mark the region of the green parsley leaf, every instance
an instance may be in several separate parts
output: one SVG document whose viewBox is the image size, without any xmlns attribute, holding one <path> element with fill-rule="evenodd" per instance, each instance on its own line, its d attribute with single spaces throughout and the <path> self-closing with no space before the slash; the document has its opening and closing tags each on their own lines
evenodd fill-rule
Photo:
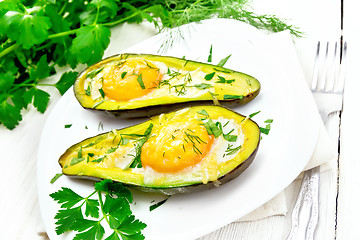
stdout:
<svg viewBox="0 0 360 240">
<path fill-rule="evenodd" d="M 58 220 L 54 223 L 57 225 L 56 230 L 55 228 L 57 234 L 59 235 L 68 231 L 72 230 L 72 229 L 75 225 L 76 221 L 83 218 L 82 212 L 81 210 L 81 206 L 73 208 L 70 208 L 60 209 L 54 218 Z"/>
<path fill-rule="evenodd" d="M 50 194 L 50 198 L 51 197 L 60 204 L 62 204 L 61 207 L 62 208 L 70 208 L 84 199 L 84 198 L 79 195 L 69 188 L 62 187 L 62 189 L 54 193 Z"/>
<path fill-rule="evenodd" d="M 5 32 L 10 39 L 16 42 L 21 45 L 26 49 L 30 49 L 33 45 L 43 43 L 48 37 L 48 29 L 52 26 L 49 18 L 45 16 L 41 16 L 36 10 L 39 10 L 33 7 L 33 11 L 29 13 L 27 10 L 23 11 L 9 11 L 4 15 L 0 19 L 0 25 L 4 27 L 3 32 Z"/>
<path fill-rule="evenodd" d="M 260 127 L 260 132 L 264 134 L 268 135 L 270 131 L 270 128 L 266 128 Z"/>
<path fill-rule="evenodd" d="M 268 119 L 263 122 L 265 123 L 273 123 L 273 119 Z"/>
<path fill-rule="evenodd" d="M 209 119 L 208 121 L 203 123 L 209 135 L 214 135 L 215 139 L 216 138 L 223 134 L 223 133 L 219 128 L 212 120 L 213 119 Z"/>
<path fill-rule="evenodd" d="M 63 95 L 74 83 L 77 77 L 78 73 L 79 72 L 72 71 L 67 72 L 63 73 L 60 79 L 55 85 L 56 89 L 57 88 L 61 95 Z"/>
<path fill-rule="evenodd" d="M 77 60 L 81 63 L 85 63 L 90 65 L 98 61 L 103 57 L 104 51 L 110 42 L 110 37 L 111 33 L 109 29 L 101 25 L 96 24 L 96 25 L 82 27 L 76 32 L 76 36 L 72 43 L 71 52 L 76 56 Z"/>
<path fill-rule="evenodd" d="M 99 216 L 99 201 L 94 199 L 85 199 L 85 204 L 86 208 L 85 209 L 85 216 L 90 216 L 96 218 L 100 217 Z"/>
<path fill-rule="evenodd" d="M 124 198 L 130 203 L 134 202 L 133 201 L 132 193 L 125 187 L 121 183 L 117 182 L 114 182 L 108 179 L 95 183 L 95 188 L 97 191 L 101 191 L 111 195 L 117 196 L 119 198 Z"/>
<path fill-rule="evenodd" d="M 29 72 L 29 76 L 31 80 L 37 80 L 45 78 L 49 76 L 50 76 L 50 71 L 51 73 L 52 69 L 48 64 L 47 57 L 46 55 L 43 55 L 36 64 L 36 67 L 32 68 L 30 68 Z"/>
<path fill-rule="evenodd" d="M 11 73 L 9 72 L 5 72 L 7 73 L 0 73 L 0 80 L 1 78 L 0 85 L 0 92 L 6 92 L 11 89 L 11 88 L 14 84 L 15 80 L 15 76 Z"/>
<path fill-rule="evenodd" d="M 129 204 L 132 200 L 132 193 L 120 183 L 113 182 L 110 180 L 104 180 L 95 184 L 95 191 L 86 197 L 81 197 L 70 189 L 64 188 L 56 192 L 49 195 L 60 204 L 62 204 L 60 209 L 55 216 L 56 222 L 56 232 L 58 235 L 70 231 L 76 231 L 75 239 L 95 239 L 99 240 L 103 238 L 105 234 L 103 223 L 107 223 L 110 228 L 114 230 L 106 239 L 119 239 L 123 240 L 128 239 L 144 239 L 141 232 L 147 225 L 134 218 Z M 97 199 L 93 199 L 92 196 L 97 196 Z M 85 210 L 81 207 L 85 204 Z"/>
<path fill-rule="evenodd" d="M 23 97 L 25 101 L 29 103 L 33 102 L 33 104 L 37 109 L 39 112 L 44 113 L 47 107 L 48 103 L 50 99 L 50 94 L 43 90 L 34 87 L 25 92 L 24 96 Z"/>
<path fill-rule="evenodd" d="M 104 228 L 99 224 L 95 221 L 88 220 L 86 221 L 93 222 L 94 222 L 91 228 L 83 232 L 76 234 L 73 240 L 79 240 L 90 239 L 94 239 L 101 240 L 105 232 Z M 76 227 L 79 221 L 76 221 L 74 225 Z M 76 230 L 78 229 L 73 229 Z"/>
<path fill-rule="evenodd" d="M 71 124 L 67 124 L 63 127 L 68 128 L 69 128 L 73 125 Z"/>
<path fill-rule="evenodd" d="M 14 106 L 7 102 L 7 100 L 3 94 L 3 100 L 1 101 L 2 96 L 0 93 L 0 123 L 1 123 L 6 126 L 10 130 L 15 128 L 15 126 L 19 124 L 19 123 L 22 119 L 21 110 L 22 109 L 15 106 Z"/>
</svg>

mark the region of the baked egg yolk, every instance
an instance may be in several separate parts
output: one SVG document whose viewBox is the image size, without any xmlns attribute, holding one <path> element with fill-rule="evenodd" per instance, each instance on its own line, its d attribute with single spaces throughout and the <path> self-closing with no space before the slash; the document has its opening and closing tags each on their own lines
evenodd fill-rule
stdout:
<svg viewBox="0 0 360 240">
<path fill-rule="evenodd" d="M 140 60 L 133 59 L 129 59 L 120 65 L 113 65 L 108 73 L 103 78 L 103 90 L 106 96 L 110 99 L 118 101 L 126 101 L 146 95 L 156 87 L 161 79 L 162 75 L 160 73 L 158 68 L 153 64 Z"/>
<path fill-rule="evenodd" d="M 164 173 L 172 173 L 180 171 L 188 167 L 195 165 L 204 159 L 210 150 L 214 141 L 213 135 L 209 135 L 206 129 L 203 125 L 199 125 L 199 121 L 195 119 L 192 121 L 190 120 L 185 122 L 181 121 L 174 123 L 161 126 L 153 132 L 152 136 L 144 143 L 141 153 L 141 159 L 143 167 L 151 167 L 154 171 Z"/>
</svg>

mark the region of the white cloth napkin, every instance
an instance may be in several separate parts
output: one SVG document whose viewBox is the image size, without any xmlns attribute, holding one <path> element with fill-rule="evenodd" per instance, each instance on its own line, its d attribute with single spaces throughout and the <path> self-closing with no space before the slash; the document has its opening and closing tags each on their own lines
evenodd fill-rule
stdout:
<svg viewBox="0 0 360 240">
<path fill-rule="evenodd" d="M 268 36 L 260 42 L 257 42 L 257 46 L 263 47 L 267 52 L 273 56 L 277 56 L 276 62 L 281 65 L 287 76 L 289 81 L 302 81 L 303 84 L 307 84 L 297 56 L 293 41 L 289 32 L 274 33 Z M 304 171 L 312 168 L 316 166 L 320 166 L 321 171 L 326 171 L 336 166 L 337 150 L 331 142 L 327 133 L 324 125 L 319 115 L 318 122 L 320 129 L 317 144 L 311 158 L 305 168 Z M 276 215 L 285 215 L 288 213 L 287 198 L 288 198 L 286 189 L 272 199 L 258 208 L 238 220 L 238 222 L 253 221 Z M 303 174 L 301 174 L 296 178 L 301 178 Z"/>
</svg>

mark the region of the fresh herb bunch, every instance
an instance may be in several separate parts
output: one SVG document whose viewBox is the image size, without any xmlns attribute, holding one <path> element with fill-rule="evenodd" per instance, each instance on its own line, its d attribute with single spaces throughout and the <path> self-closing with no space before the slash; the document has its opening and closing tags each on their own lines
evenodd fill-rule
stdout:
<svg viewBox="0 0 360 240">
<path fill-rule="evenodd" d="M 176 27 L 188 23 L 210 18 L 216 16 L 223 18 L 231 18 L 246 22 L 258 28 L 271 30 L 276 32 L 288 29 L 295 36 L 302 35 L 296 28 L 273 16 L 257 15 L 247 9 L 248 5 L 246 0 L 199 0 L 195 1 L 165 0 L 144 1 L 140 0 L 96 0 L 86 1 L 74 0 L 70 1 L 62 0 L 6 0 L 0 2 L 0 123 L 9 129 L 15 128 L 22 119 L 22 110 L 31 104 L 42 114 L 46 109 L 51 95 L 46 91 L 46 87 L 56 87 L 62 95 L 74 82 L 77 76 L 78 71 L 70 71 L 63 73 L 59 81 L 53 84 L 44 83 L 43 79 L 55 74 L 58 67 L 70 66 L 73 70 L 80 64 L 90 65 L 100 60 L 110 41 L 110 28 L 123 23 L 140 23 L 146 20 L 153 23 L 159 30 Z"/>
<path fill-rule="evenodd" d="M 120 183 L 114 182 L 110 180 L 104 180 L 95 184 L 95 190 L 89 196 L 85 197 L 80 196 L 72 190 L 64 187 L 60 190 L 49 195 L 62 206 L 57 213 L 55 217 L 57 221 L 56 233 L 59 235 L 71 231 L 76 231 L 75 239 L 102 239 L 106 233 L 102 223 L 106 221 L 112 232 L 105 240 L 116 239 L 121 240 L 142 240 L 144 237 L 141 232 L 147 225 L 136 219 L 131 210 L 130 205 L 133 201 L 132 193 Z"/>
</svg>

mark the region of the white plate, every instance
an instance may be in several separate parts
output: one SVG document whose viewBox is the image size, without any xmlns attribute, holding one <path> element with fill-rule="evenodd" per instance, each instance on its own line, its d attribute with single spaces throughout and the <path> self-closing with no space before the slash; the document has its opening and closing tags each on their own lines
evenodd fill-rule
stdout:
<svg viewBox="0 0 360 240">
<path fill-rule="evenodd" d="M 225 66 L 254 76 L 261 82 L 262 86 L 259 96 L 251 102 L 234 110 L 246 115 L 261 110 L 253 119 L 264 128 L 266 119 L 273 119 L 270 134 L 262 137 L 258 153 L 253 163 L 242 175 L 230 182 L 216 189 L 190 194 L 173 196 L 162 206 L 151 212 L 148 208 L 153 200 L 158 201 L 165 198 L 160 195 L 133 192 L 136 203 L 132 208 L 136 217 L 148 225 L 143 232 L 147 240 L 176 239 L 194 239 L 213 231 L 240 218 L 268 201 L 289 185 L 302 170 L 310 158 L 316 143 L 318 132 L 318 124 L 312 124 L 317 121 L 315 106 L 305 91 L 297 89 L 275 69 L 281 70 L 275 64 L 275 57 L 270 59 L 257 49 L 256 42 L 265 37 L 261 32 L 246 24 L 232 20 L 209 20 L 199 24 L 191 24 L 180 28 L 183 38 L 178 38 L 164 54 L 206 62 L 211 44 L 213 48 L 213 63 L 217 64 L 222 58 L 232 54 Z M 71 88 L 59 101 L 49 116 L 43 130 L 40 143 L 38 163 L 38 187 L 41 212 L 50 239 L 71 239 L 72 234 L 57 236 L 55 232 L 55 223 L 54 216 L 59 207 L 48 195 L 63 187 L 69 187 L 76 192 L 85 196 L 93 190 L 93 182 L 73 179 L 63 176 L 52 185 L 49 180 L 62 170 L 57 162 L 59 157 L 69 146 L 86 138 L 114 128 L 120 128 L 137 123 L 142 120 L 127 121 L 111 119 L 83 109 L 74 98 Z M 166 34 L 160 34 L 129 49 L 124 52 L 156 53 L 162 43 Z M 72 128 L 63 128 L 67 124 L 72 124 Z"/>
</svg>

